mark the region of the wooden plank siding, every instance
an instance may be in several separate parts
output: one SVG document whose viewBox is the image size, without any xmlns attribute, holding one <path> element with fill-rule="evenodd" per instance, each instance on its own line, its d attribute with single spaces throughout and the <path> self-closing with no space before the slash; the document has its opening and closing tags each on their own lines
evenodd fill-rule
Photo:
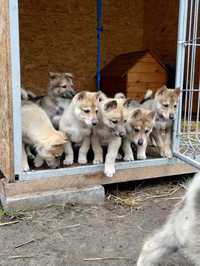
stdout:
<svg viewBox="0 0 200 266">
<path fill-rule="evenodd" d="M 1 48 L 0 57 L 0 114 L 1 112 L 0 119 L 0 168 L 2 172 L 6 178 L 9 182 L 14 180 L 14 173 L 13 150 L 13 127 L 12 106 L 11 73 L 10 43 L 9 17 L 9 11 L 8 0 L 1 0 L 0 7 L 0 50 Z"/>
</svg>

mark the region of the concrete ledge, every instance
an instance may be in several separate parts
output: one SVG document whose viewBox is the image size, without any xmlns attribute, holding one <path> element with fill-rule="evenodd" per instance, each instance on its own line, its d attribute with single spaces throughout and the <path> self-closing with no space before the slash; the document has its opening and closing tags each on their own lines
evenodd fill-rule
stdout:
<svg viewBox="0 0 200 266">
<path fill-rule="evenodd" d="M 104 187 L 100 185 L 96 185 L 96 186 L 84 188 L 76 189 L 78 188 L 71 188 L 59 190 L 30 193 L 13 196 L 9 196 L 1 195 L 1 204 L 5 210 L 24 210 L 41 208 L 53 205 L 63 205 L 67 203 L 95 204 L 103 204 L 105 197 L 105 192 Z"/>
</svg>

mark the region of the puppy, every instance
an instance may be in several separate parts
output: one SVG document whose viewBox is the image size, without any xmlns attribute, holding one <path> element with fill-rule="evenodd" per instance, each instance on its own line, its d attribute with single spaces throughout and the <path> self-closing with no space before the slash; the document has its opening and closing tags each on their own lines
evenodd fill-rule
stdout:
<svg viewBox="0 0 200 266">
<path fill-rule="evenodd" d="M 155 118 L 156 114 L 155 111 L 145 109 L 138 107 L 135 109 L 130 109 L 128 119 L 126 125 L 126 132 L 127 132 L 125 137 L 123 137 L 122 144 L 122 148 L 124 155 L 124 159 L 125 161 L 129 161 L 134 160 L 133 152 L 132 149 L 131 144 L 132 142 L 136 146 L 137 152 L 137 159 L 146 159 L 146 150 L 150 133 L 151 133 L 153 128 L 155 124 Z"/>
<path fill-rule="evenodd" d="M 117 93 L 114 95 L 115 100 L 116 99 L 124 99 L 125 101 L 126 97 L 125 94 L 121 92 Z"/>
<path fill-rule="evenodd" d="M 65 107 L 67 107 L 70 103 L 75 94 L 75 91 L 73 85 L 73 77 L 71 73 L 57 73 L 49 72 L 49 78 L 48 95 L 43 97 L 36 102 L 45 110 L 55 128 L 58 129 L 60 119 L 64 111 Z"/>
<path fill-rule="evenodd" d="M 23 101 L 22 108 L 21 113 L 22 111 L 22 141 L 23 139 L 22 148 L 22 160 L 23 170 L 29 170 L 27 163 L 27 156 L 25 150 L 25 144 L 32 145 L 36 148 L 37 155 L 35 159 L 35 166 L 37 167 L 42 165 L 44 159 L 48 166 L 52 168 L 56 168 L 59 164 L 59 158 L 62 154 L 64 150 L 64 145 L 67 140 L 66 136 L 61 132 L 55 130 L 50 120 L 44 110 L 36 104 L 29 101 Z"/>
<path fill-rule="evenodd" d="M 68 136 L 70 141 L 65 146 L 65 159 L 63 163 L 66 165 L 71 165 L 74 161 L 74 155 L 72 147 L 72 143 L 80 145 L 78 160 L 78 163 L 83 164 L 87 164 L 87 154 L 90 147 L 90 136 L 93 128 L 97 125 L 98 121 L 97 117 L 98 109 L 98 102 L 104 93 L 100 92 L 91 92 L 83 91 L 78 93 L 77 93 L 70 104 L 65 110 L 60 120 L 59 129 L 63 132 Z"/>
<path fill-rule="evenodd" d="M 200 266 L 200 199 L 200 174 L 197 174 L 190 185 L 183 200 L 172 212 L 167 221 L 165 225 L 146 241 L 143 247 L 136 266 L 150 266 L 163 265 L 159 263 L 163 256 L 171 256 L 175 251 L 180 251 L 193 262 L 196 266 Z"/>
<path fill-rule="evenodd" d="M 154 128 L 152 132 L 151 136 L 156 143 L 160 150 L 160 154 L 162 157 L 171 158 L 172 156 L 172 146 L 171 148 L 172 140 L 172 128 L 175 117 L 177 106 L 179 100 L 180 92 L 180 88 L 170 89 L 168 89 L 164 84 L 155 94 L 154 98 L 152 99 L 148 99 L 141 105 L 142 107 L 156 112 L 156 120 Z"/>
<path fill-rule="evenodd" d="M 106 176 L 111 177 L 115 174 L 115 161 L 117 157 L 119 149 L 121 145 L 121 137 L 125 136 L 126 132 L 125 127 L 128 112 L 126 107 L 126 101 L 122 99 L 107 98 L 99 102 L 99 106 L 98 117 L 99 122 L 97 126 L 93 130 L 92 139 L 91 137 L 92 143 L 92 148 L 94 152 L 94 158 L 93 163 L 95 164 L 99 163 L 103 163 L 103 152 L 102 145 L 108 146 L 108 148 L 105 160 L 105 167 L 104 172 Z"/>
</svg>

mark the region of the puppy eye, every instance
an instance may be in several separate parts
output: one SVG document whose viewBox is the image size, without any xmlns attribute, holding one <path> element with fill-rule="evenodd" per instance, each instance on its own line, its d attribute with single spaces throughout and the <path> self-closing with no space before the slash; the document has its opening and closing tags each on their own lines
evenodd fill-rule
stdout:
<svg viewBox="0 0 200 266">
<path fill-rule="evenodd" d="M 96 115 L 98 112 L 98 110 L 96 110 Z"/>
<path fill-rule="evenodd" d="M 88 113 L 90 113 L 90 110 L 88 109 L 84 109 L 83 112 Z"/>
<path fill-rule="evenodd" d="M 169 104 L 163 104 L 164 107 L 167 108 L 169 107 Z"/>
<path fill-rule="evenodd" d="M 178 105 L 174 105 L 174 108 L 178 107 L 176 106 Z"/>
<path fill-rule="evenodd" d="M 62 88 L 67 88 L 67 86 L 65 85 L 63 85 Z"/>
<path fill-rule="evenodd" d="M 126 120 L 122 121 L 125 123 L 128 121 Z"/>
<path fill-rule="evenodd" d="M 137 134 L 140 130 L 138 128 L 134 128 L 134 130 Z"/>
<path fill-rule="evenodd" d="M 149 131 L 151 130 L 147 129 L 145 130 L 145 134 L 149 133 Z"/>
<path fill-rule="evenodd" d="M 116 120 L 111 120 L 111 121 L 113 124 L 117 124 L 119 122 Z"/>
</svg>

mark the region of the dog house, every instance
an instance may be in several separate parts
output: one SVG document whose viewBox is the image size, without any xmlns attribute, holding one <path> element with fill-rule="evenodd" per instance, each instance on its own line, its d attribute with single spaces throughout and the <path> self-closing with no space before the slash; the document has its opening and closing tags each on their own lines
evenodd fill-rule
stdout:
<svg viewBox="0 0 200 266">
<path fill-rule="evenodd" d="M 187 0 L 180 0 L 179 9 L 179 23 L 177 22 L 178 12 L 178 1 L 125 1 L 106 1 L 103 6 L 104 22 L 104 28 L 98 28 L 102 33 L 102 54 L 100 58 L 96 48 L 96 5 L 90 1 L 71 0 L 65 1 L 48 1 L 2 0 L 0 7 L 0 99 L 0 167 L 3 177 L 0 181 L 0 192 L 2 203 L 8 198 L 13 198 L 30 193 L 35 194 L 45 191 L 60 191 L 67 188 L 77 188 L 100 184 L 106 184 L 164 176 L 195 172 L 200 165 L 198 161 L 199 139 L 199 111 L 200 99 L 198 98 L 198 109 L 194 122 L 191 113 L 193 101 L 196 68 L 197 52 L 199 45 L 198 31 L 199 1 L 195 0 L 191 3 Z M 124 162 L 116 163 L 117 172 L 113 178 L 106 178 L 103 173 L 103 165 L 89 165 L 69 167 L 51 170 L 47 169 L 21 172 L 21 158 L 22 154 L 21 145 L 22 138 L 21 129 L 21 105 L 20 90 L 21 86 L 34 88 L 35 94 L 44 94 L 47 81 L 47 71 L 69 71 L 79 78 L 80 88 L 96 89 L 93 79 L 96 69 L 96 59 L 98 54 L 98 71 L 100 64 L 104 66 L 118 54 L 125 53 L 135 50 L 140 50 L 145 46 L 153 50 L 158 49 L 165 63 L 176 62 L 176 86 L 180 87 L 185 96 L 181 98 L 176 122 L 174 127 L 173 158 L 169 160 L 164 158 L 148 159 L 144 161 Z M 155 60 L 158 66 L 164 80 L 166 76 L 165 68 Z M 199 84 L 196 91 L 200 97 Z M 153 56 L 149 51 L 146 56 Z M 178 48 L 176 58 L 176 43 Z M 98 1 L 98 8 L 102 1 Z"/>
<path fill-rule="evenodd" d="M 107 65 L 102 69 L 101 74 L 101 87 L 104 92 L 113 97 L 118 91 L 122 91 L 127 97 L 132 98 L 138 100 L 142 100 L 148 88 L 155 91 L 163 85 L 167 83 L 167 70 L 165 66 L 154 52 L 150 50 L 145 50 L 123 54 L 117 56 Z"/>
</svg>

